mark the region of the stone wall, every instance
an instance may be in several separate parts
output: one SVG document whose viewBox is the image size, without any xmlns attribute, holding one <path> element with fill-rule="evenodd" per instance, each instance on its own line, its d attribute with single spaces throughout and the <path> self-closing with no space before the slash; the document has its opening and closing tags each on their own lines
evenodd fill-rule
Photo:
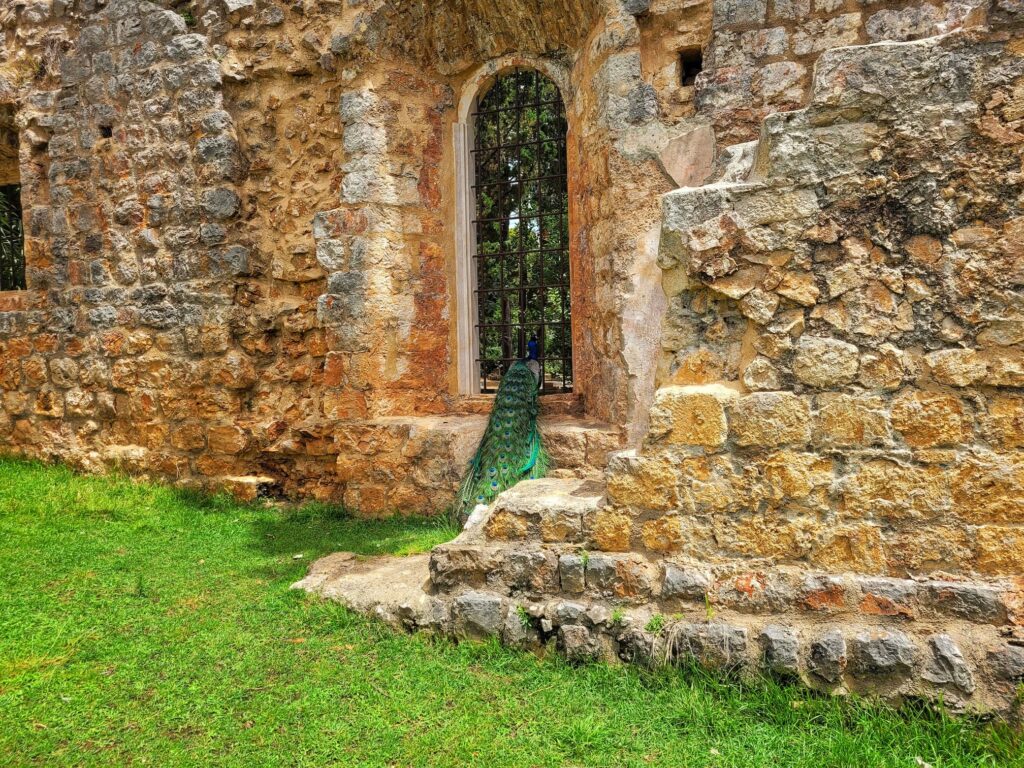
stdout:
<svg viewBox="0 0 1024 768">
<path fill-rule="evenodd" d="M 708 36 L 709 9 L 673 1 L 639 22 L 619 5 L 527 3 L 503 8 L 366 3 L 192 2 L 167 11 L 146 2 L 18 2 L 4 12 L 3 99 L 18 128 L 26 213 L 29 291 L 3 297 L 4 399 L 0 431 L 8 448 L 97 470 L 112 466 L 184 482 L 344 502 L 367 513 L 442 509 L 460 472 L 465 435 L 476 434 L 487 401 L 459 393 L 456 366 L 455 197 L 452 131 L 457 100 L 479 67 L 508 53 L 543 59 L 567 72 L 574 235 L 572 250 L 577 392 L 573 403 L 549 403 L 546 412 L 579 411 L 604 423 L 587 443 L 605 445 L 608 426 L 638 440 L 652 395 L 663 299 L 655 262 L 660 213 L 657 197 L 681 183 L 701 181 L 710 171 L 715 149 L 706 119 L 660 107 L 650 83 L 666 76 L 665 51 L 679 40 L 698 45 Z M 376 439 L 397 429 L 403 435 L 431 431 L 422 454 L 404 439 Z M 567 466 L 607 451 L 583 449 Z M 414 471 L 418 465 L 443 467 L 433 475 Z M 679 26 L 672 40 L 653 32 Z M 562 446 L 580 442 L 555 430 Z M 454 30 L 440 19 L 467 20 Z"/>
<path fill-rule="evenodd" d="M 670 300 L 664 373 L 673 384 L 658 391 L 649 435 L 640 454 L 623 457 L 610 478 L 609 532 L 635 520 L 639 531 L 609 534 L 609 548 L 643 547 L 701 557 L 808 563 L 820 568 L 895 575 L 935 571 L 1008 576 L 1024 572 L 1020 390 L 1024 358 L 1019 334 L 1018 197 L 1020 150 L 1012 98 L 1024 72 L 1024 63 L 1002 43 L 961 35 L 908 44 L 827 52 L 818 63 L 814 97 L 808 109 L 768 118 L 750 181 L 679 191 L 666 196 L 661 259 Z M 706 323 L 726 325 L 721 336 L 733 339 L 695 382 L 693 356 L 709 357 Z"/>
<path fill-rule="evenodd" d="M 602 487 L 551 481 L 524 484 L 502 496 L 455 541 L 432 552 L 429 611 L 380 609 L 395 622 L 465 636 L 495 635 L 528 649 L 552 643 L 573 659 L 607 658 L 650 663 L 682 661 L 731 672 L 767 671 L 830 692 L 854 691 L 894 699 L 942 699 L 947 706 L 1019 716 L 1019 684 L 1024 681 L 1024 612 L 1022 403 L 1024 336 L 1019 335 L 1022 112 L 1016 107 L 1024 80 L 1019 9 L 996 3 L 975 10 L 965 29 L 939 36 L 830 49 L 818 56 L 806 107 L 765 117 L 756 145 L 723 152 L 719 178 L 664 194 L 659 258 L 667 304 L 651 422 L 640 447 L 613 455 Z"/>
<path fill-rule="evenodd" d="M 698 90 L 699 109 L 712 117 L 720 140 L 731 143 L 757 138 L 761 120 L 768 114 L 796 109 L 805 104 L 811 89 L 815 62 L 822 53 L 836 47 L 926 38 L 978 23 L 985 15 L 985 0 L 951 0 L 947 2 L 879 2 L 875 0 L 736 0 L 715 3 L 713 38 L 707 51 L 711 72 Z"/>
</svg>

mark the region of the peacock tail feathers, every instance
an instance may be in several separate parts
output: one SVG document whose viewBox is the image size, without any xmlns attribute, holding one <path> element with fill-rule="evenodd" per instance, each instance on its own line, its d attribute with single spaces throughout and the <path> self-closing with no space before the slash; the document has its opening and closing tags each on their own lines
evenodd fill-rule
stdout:
<svg viewBox="0 0 1024 768">
<path fill-rule="evenodd" d="M 537 422 L 538 410 L 538 378 L 525 361 L 516 361 L 501 380 L 487 427 L 476 452 L 470 462 L 455 502 L 455 511 L 463 523 L 478 504 L 490 504 L 497 495 L 525 479 L 537 479 L 546 476 L 551 461 L 544 449 Z"/>
</svg>

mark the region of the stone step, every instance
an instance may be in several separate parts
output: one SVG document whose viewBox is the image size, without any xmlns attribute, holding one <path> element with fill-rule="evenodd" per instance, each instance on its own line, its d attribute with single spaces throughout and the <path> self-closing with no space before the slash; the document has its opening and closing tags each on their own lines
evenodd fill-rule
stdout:
<svg viewBox="0 0 1024 768">
<path fill-rule="evenodd" d="M 499 637 L 505 644 L 533 651 L 554 647 L 576 662 L 600 658 L 645 664 L 682 663 L 732 673 L 756 670 L 802 681 L 816 689 L 840 693 L 854 691 L 867 695 L 940 697 L 949 708 L 972 707 L 980 711 L 1007 711 L 1019 699 L 1018 686 L 1024 674 L 1024 648 L 999 627 L 967 621 L 957 614 L 939 624 L 906 624 L 899 616 L 884 616 L 872 623 L 854 623 L 836 614 L 822 616 L 789 610 L 783 606 L 749 615 L 726 610 L 711 616 L 704 605 L 667 617 L 665 602 L 649 601 L 626 607 L 613 601 L 545 595 L 536 600 L 482 583 L 451 593 L 429 593 L 420 588 L 426 573 L 424 556 L 363 559 L 349 553 L 336 553 L 313 564 L 307 577 L 294 585 L 406 630 L 428 630 L 461 639 Z"/>
<path fill-rule="evenodd" d="M 938 623 L 955 620 L 1006 628 L 1024 636 L 1024 584 L 1014 581 L 971 582 L 940 579 L 900 579 L 862 575 L 813 573 L 797 566 L 782 566 L 756 571 L 744 570 L 743 564 L 695 565 L 680 561 L 652 561 L 637 553 L 593 552 L 583 543 L 491 542 L 478 535 L 463 537 L 434 549 L 430 558 L 431 585 L 438 594 L 457 594 L 466 589 L 487 589 L 507 596 L 538 600 L 540 596 L 598 600 L 620 605 L 654 604 L 666 613 L 713 611 L 752 615 L 790 613 L 859 622 Z"/>
<path fill-rule="evenodd" d="M 523 540 L 533 540 L 548 543 L 581 543 L 585 537 L 585 519 L 603 506 L 605 493 L 604 483 L 597 479 L 580 479 L 547 478 L 539 480 L 525 481 L 504 492 L 496 499 L 481 526 L 484 539 L 497 542 Z"/>
</svg>

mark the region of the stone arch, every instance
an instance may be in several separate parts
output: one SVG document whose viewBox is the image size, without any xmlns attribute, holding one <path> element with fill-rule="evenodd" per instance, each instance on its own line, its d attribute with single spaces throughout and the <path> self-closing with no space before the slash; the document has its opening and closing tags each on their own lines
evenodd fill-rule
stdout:
<svg viewBox="0 0 1024 768">
<path fill-rule="evenodd" d="M 475 327 L 478 308 L 476 303 L 475 236 L 472 225 L 476 203 L 473 192 L 474 170 L 471 154 L 474 143 L 474 129 L 472 114 L 479 99 L 487 93 L 501 75 L 517 69 L 533 69 L 554 82 L 560 92 L 571 133 L 573 96 L 568 69 L 553 61 L 528 54 L 510 54 L 490 61 L 477 68 L 467 78 L 461 90 L 453 133 L 455 168 L 456 279 L 457 357 L 459 393 L 465 395 L 478 394 L 479 386 L 476 362 L 479 356 L 479 342 Z"/>
</svg>

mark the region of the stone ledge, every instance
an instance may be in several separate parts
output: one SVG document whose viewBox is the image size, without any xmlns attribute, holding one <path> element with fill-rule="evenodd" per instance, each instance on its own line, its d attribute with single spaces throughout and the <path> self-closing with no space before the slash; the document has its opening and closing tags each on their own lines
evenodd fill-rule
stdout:
<svg viewBox="0 0 1024 768">
<path fill-rule="evenodd" d="M 550 596 L 537 600 L 512 596 L 463 579 L 458 594 L 432 594 L 426 590 L 428 557 L 360 559 L 346 552 L 319 560 L 295 587 L 332 599 L 403 630 L 426 630 L 460 639 L 500 638 L 507 645 L 529 650 L 555 649 L 577 663 L 600 659 L 653 665 L 696 663 L 708 669 L 734 675 L 768 674 L 799 681 L 810 687 L 832 693 L 856 692 L 897 701 L 913 696 L 942 702 L 955 711 L 997 712 L 1013 718 L 1017 686 L 1024 681 L 1024 639 L 1015 639 L 995 626 L 948 619 L 939 627 L 897 625 L 891 616 L 885 625 L 830 615 L 826 618 L 801 612 L 771 612 L 755 615 L 709 609 L 666 618 L 654 602 L 623 609 L 602 600 L 574 600 Z M 438 548 L 446 557 L 457 553 L 471 557 L 493 555 L 468 547 Z M 530 559 L 544 556 L 537 552 L 522 557 L 522 566 L 543 565 Z"/>
<path fill-rule="evenodd" d="M 562 596 L 606 601 L 619 605 L 656 604 L 664 612 L 726 610 L 739 614 L 762 615 L 788 612 L 888 626 L 925 625 L 953 621 L 1004 628 L 1024 635 L 1024 585 L 1018 580 L 982 582 L 944 578 L 915 580 L 850 574 L 828 574 L 786 565 L 754 571 L 737 566 L 652 560 L 636 553 L 589 552 L 582 544 L 569 540 L 543 545 L 536 536 L 526 541 L 489 539 L 484 532 L 491 518 L 487 518 L 476 531 L 470 531 L 452 543 L 436 547 L 429 560 L 433 585 L 440 592 L 457 593 L 460 589 L 485 587 L 508 596 Z"/>
</svg>

